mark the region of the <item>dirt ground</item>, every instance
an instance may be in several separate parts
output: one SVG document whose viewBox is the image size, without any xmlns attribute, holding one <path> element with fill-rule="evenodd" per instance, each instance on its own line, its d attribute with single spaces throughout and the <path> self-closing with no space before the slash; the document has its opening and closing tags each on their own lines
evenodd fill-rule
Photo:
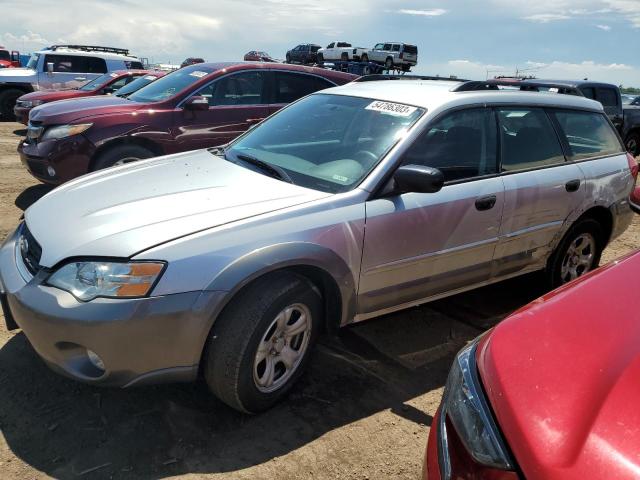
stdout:
<svg viewBox="0 0 640 480">
<path fill-rule="evenodd" d="M 454 354 L 461 346 L 520 306 L 542 294 L 538 275 L 530 275 L 345 329 L 336 337 L 322 339 L 309 369 L 286 402 L 259 416 L 249 417 L 237 414 L 208 395 L 203 385 L 174 385 L 125 390 L 94 388 L 59 377 L 47 369 L 32 350 L 22 333 L 7 332 L 0 318 L 0 478 L 142 478 L 317 479 L 419 479 L 430 423 L 440 400 L 446 376 Z M 15 149 L 23 126 L 15 123 L 0 123 L 0 241 L 15 227 L 23 210 L 49 190 L 32 179 L 21 166 Z M 628 231 L 608 247 L 603 258 L 604 264 L 640 246 L 640 216 Z"/>
</svg>

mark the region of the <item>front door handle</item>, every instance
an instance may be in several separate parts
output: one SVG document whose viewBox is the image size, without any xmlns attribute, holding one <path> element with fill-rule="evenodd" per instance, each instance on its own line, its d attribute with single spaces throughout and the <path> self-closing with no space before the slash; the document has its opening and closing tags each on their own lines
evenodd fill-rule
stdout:
<svg viewBox="0 0 640 480">
<path fill-rule="evenodd" d="M 492 209 L 495 206 L 497 199 L 496 195 L 487 195 L 489 196 L 480 197 L 476 199 L 475 204 L 476 209 L 480 211 L 484 211 Z"/>
<path fill-rule="evenodd" d="M 573 179 L 575 180 L 568 181 L 565 185 L 566 191 L 569 192 L 577 192 L 582 182 L 578 179 Z"/>
</svg>

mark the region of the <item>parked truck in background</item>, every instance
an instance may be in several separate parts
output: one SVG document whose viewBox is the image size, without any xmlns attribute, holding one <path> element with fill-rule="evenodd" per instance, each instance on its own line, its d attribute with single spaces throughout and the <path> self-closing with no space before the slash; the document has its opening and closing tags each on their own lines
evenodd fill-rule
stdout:
<svg viewBox="0 0 640 480">
<path fill-rule="evenodd" d="M 17 68 L 21 66 L 20 57 L 20 52 L 16 51 L 10 51 L 3 46 L 0 46 L 0 68 Z"/>
<path fill-rule="evenodd" d="M 25 68 L 10 68 L 0 69 L 0 117 L 7 119 L 14 119 L 13 111 L 16 101 L 21 96 L 32 91 L 55 89 L 59 90 L 77 88 L 91 80 L 105 73 L 130 69 L 143 69 L 142 62 L 137 58 L 129 55 L 129 50 L 109 47 L 74 45 L 55 45 L 32 54 Z"/>
<path fill-rule="evenodd" d="M 373 49 L 369 50 L 367 54 L 365 54 L 369 61 L 384 65 L 387 70 L 397 69 L 404 71 L 408 71 L 417 64 L 418 54 L 418 50 L 417 46 L 398 42 L 377 43 Z"/>
<path fill-rule="evenodd" d="M 348 42 L 335 41 L 328 44 L 327 47 L 319 49 L 317 55 L 318 63 L 337 61 L 369 61 L 368 54 L 368 49 L 360 47 L 354 47 Z"/>
</svg>

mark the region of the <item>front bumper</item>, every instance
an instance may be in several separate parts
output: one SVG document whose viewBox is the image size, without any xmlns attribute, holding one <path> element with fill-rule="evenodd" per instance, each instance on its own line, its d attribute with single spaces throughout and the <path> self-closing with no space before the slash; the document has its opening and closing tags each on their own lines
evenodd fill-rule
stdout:
<svg viewBox="0 0 640 480">
<path fill-rule="evenodd" d="M 66 376 L 89 383 L 123 387 L 152 383 L 194 380 L 197 374 L 199 362 L 212 322 L 211 313 L 222 300 L 225 292 L 191 292 L 165 296 L 136 299 L 96 299 L 90 302 L 80 302 L 69 293 L 43 284 L 48 272 L 43 270 L 31 278 L 24 278 L 25 272 L 16 247 L 19 229 L 0 247 L 0 292 L 4 298 L 5 316 L 13 319 L 22 330 L 35 350 L 53 370 Z M 96 367 L 89 357 L 87 350 L 95 352 L 104 364 L 103 370 Z"/>
<path fill-rule="evenodd" d="M 19 122 L 25 125 L 28 125 L 29 117 L 29 112 L 30 112 L 32 108 L 14 106 L 14 114 L 18 122 Z"/>
<path fill-rule="evenodd" d="M 19 143 L 18 150 L 22 162 L 32 176 L 43 182 L 58 185 L 89 172 L 91 159 L 95 153 L 96 148 L 84 135 L 76 135 L 62 139 L 43 141 L 35 143 L 28 143 L 24 140 Z M 52 176 L 48 171 L 49 166 L 56 171 Z"/>
</svg>

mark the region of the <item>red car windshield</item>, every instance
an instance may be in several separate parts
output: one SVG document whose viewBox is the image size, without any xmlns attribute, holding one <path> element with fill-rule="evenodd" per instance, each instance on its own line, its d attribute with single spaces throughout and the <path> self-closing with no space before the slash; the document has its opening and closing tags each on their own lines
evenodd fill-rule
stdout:
<svg viewBox="0 0 640 480">
<path fill-rule="evenodd" d="M 9 61 L 11 60 L 9 52 L 6 50 L 0 50 L 0 60 L 4 60 Z"/>
<path fill-rule="evenodd" d="M 97 89 L 103 86 L 119 75 L 112 73 L 108 73 L 95 78 L 79 88 L 79 90 L 86 91 L 92 91 Z"/>
<path fill-rule="evenodd" d="M 153 82 L 127 97 L 130 100 L 143 103 L 149 103 L 162 101 L 170 98 L 202 79 L 204 77 L 215 71 L 213 68 L 199 64 L 187 67 L 175 71 Z"/>
<path fill-rule="evenodd" d="M 127 96 L 150 84 L 151 82 L 155 81 L 158 77 L 154 75 L 144 75 L 137 78 L 126 85 L 117 90 L 115 94 L 116 96 L 123 97 Z"/>
</svg>

